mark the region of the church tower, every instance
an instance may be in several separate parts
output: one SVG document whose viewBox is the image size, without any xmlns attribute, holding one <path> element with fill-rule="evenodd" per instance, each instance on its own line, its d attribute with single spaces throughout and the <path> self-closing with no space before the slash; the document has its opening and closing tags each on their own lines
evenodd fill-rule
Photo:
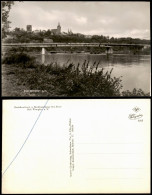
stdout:
<svg viewBox="0 0 152 195">
<path fill-rule="evenodd" d="M 61 28 L 60 23 L 58 23 L 57 30 L 57 34 L 61 34 Z"/>
</svg>

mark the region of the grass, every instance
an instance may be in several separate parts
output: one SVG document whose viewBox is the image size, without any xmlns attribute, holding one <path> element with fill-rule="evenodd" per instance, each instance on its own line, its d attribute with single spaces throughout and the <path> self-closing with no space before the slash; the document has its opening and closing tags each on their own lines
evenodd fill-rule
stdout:
<svg viewBox="0 0 152 195">
<path fill-rule="evenodd" d="M 33 57 L 31 57 L 24 53 L 17 53 L 13 55 L 11 54 L 3 59 L 3 63 L 14 67 L 15 71 L 8 72 L 10 74 L 14 74 L 18 78 L 19 82 L 29 90 L 38 90 L 41 92 L 35 95 L 50 96 L 54 96 L 77 97 L 104 97 L 137 96 L 149 96 L 149 94 L 145 94 L 141 89 L 134 89 L 131 93 L 129 90 L 121 92 L 122 86 L 121 82 L 122 77 L 116 78 L 111 76 L 113 68 L 111 71 L 104 72 L 104 70 L 98 68 L 99 62 L 94 62 L 93 64 L 89 64 L 89 61 L 85 61 L 80 67 L 79 63 L 76 65 L 72 63 L 67 63 L 61 67 L 56 63 L 52 63 L 46 66 L 42 64 L 36 64 L 36 63 Z"/>
</svg>

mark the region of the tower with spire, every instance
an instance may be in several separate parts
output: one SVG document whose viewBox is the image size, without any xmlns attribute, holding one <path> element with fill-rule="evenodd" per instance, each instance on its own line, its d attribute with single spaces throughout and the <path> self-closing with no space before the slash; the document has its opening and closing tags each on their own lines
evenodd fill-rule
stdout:
<svg viewBox="0 0 152 195">
<path fill-rule="evenodd" d="M 59 22 L 56 29 L 51 29 L 51 34 L 54 35 L 60 35 L 61 33 L 61 27 Z"/>
<path fill-rule="evenodd" d="M 58 23 L 57 30 L 57 34 L 61 34 L 61 27 L 59 21 Z"/>
</svg>

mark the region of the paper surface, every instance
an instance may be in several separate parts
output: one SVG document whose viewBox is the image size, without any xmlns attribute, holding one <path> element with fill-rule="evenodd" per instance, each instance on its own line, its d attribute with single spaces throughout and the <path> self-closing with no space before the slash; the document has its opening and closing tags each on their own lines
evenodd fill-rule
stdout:
<svg viewBox="0 0 152 195">
<path fill-rule="evenodd" d="M 150 100 L 146 99 L 107 99 L 93 100 L 89 99 L 85 100 L 46 100 L 42 100 L 3 100 L 3 117 L 2 148 L 2 193 L 97 193 L 146 193 L 150 192 Z"/>
</svg>

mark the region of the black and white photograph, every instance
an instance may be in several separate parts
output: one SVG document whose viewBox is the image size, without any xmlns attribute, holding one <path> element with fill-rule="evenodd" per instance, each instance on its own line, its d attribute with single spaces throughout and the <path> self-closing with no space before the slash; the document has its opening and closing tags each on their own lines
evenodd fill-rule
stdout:
<svg viewBox="0 0 152 195">
<path fill-rule="evenodd" d="M 150 1 L 1 1 L 2 22 L 1 23 L 1 43 L 2 53 L 1 51 L 2 65 L 1 71 L 2 77 L 2 97 L 99 97 L 151 97 L 150 87 L 151 79 L 151 51 L 150 28 Z"/>
</svg>

